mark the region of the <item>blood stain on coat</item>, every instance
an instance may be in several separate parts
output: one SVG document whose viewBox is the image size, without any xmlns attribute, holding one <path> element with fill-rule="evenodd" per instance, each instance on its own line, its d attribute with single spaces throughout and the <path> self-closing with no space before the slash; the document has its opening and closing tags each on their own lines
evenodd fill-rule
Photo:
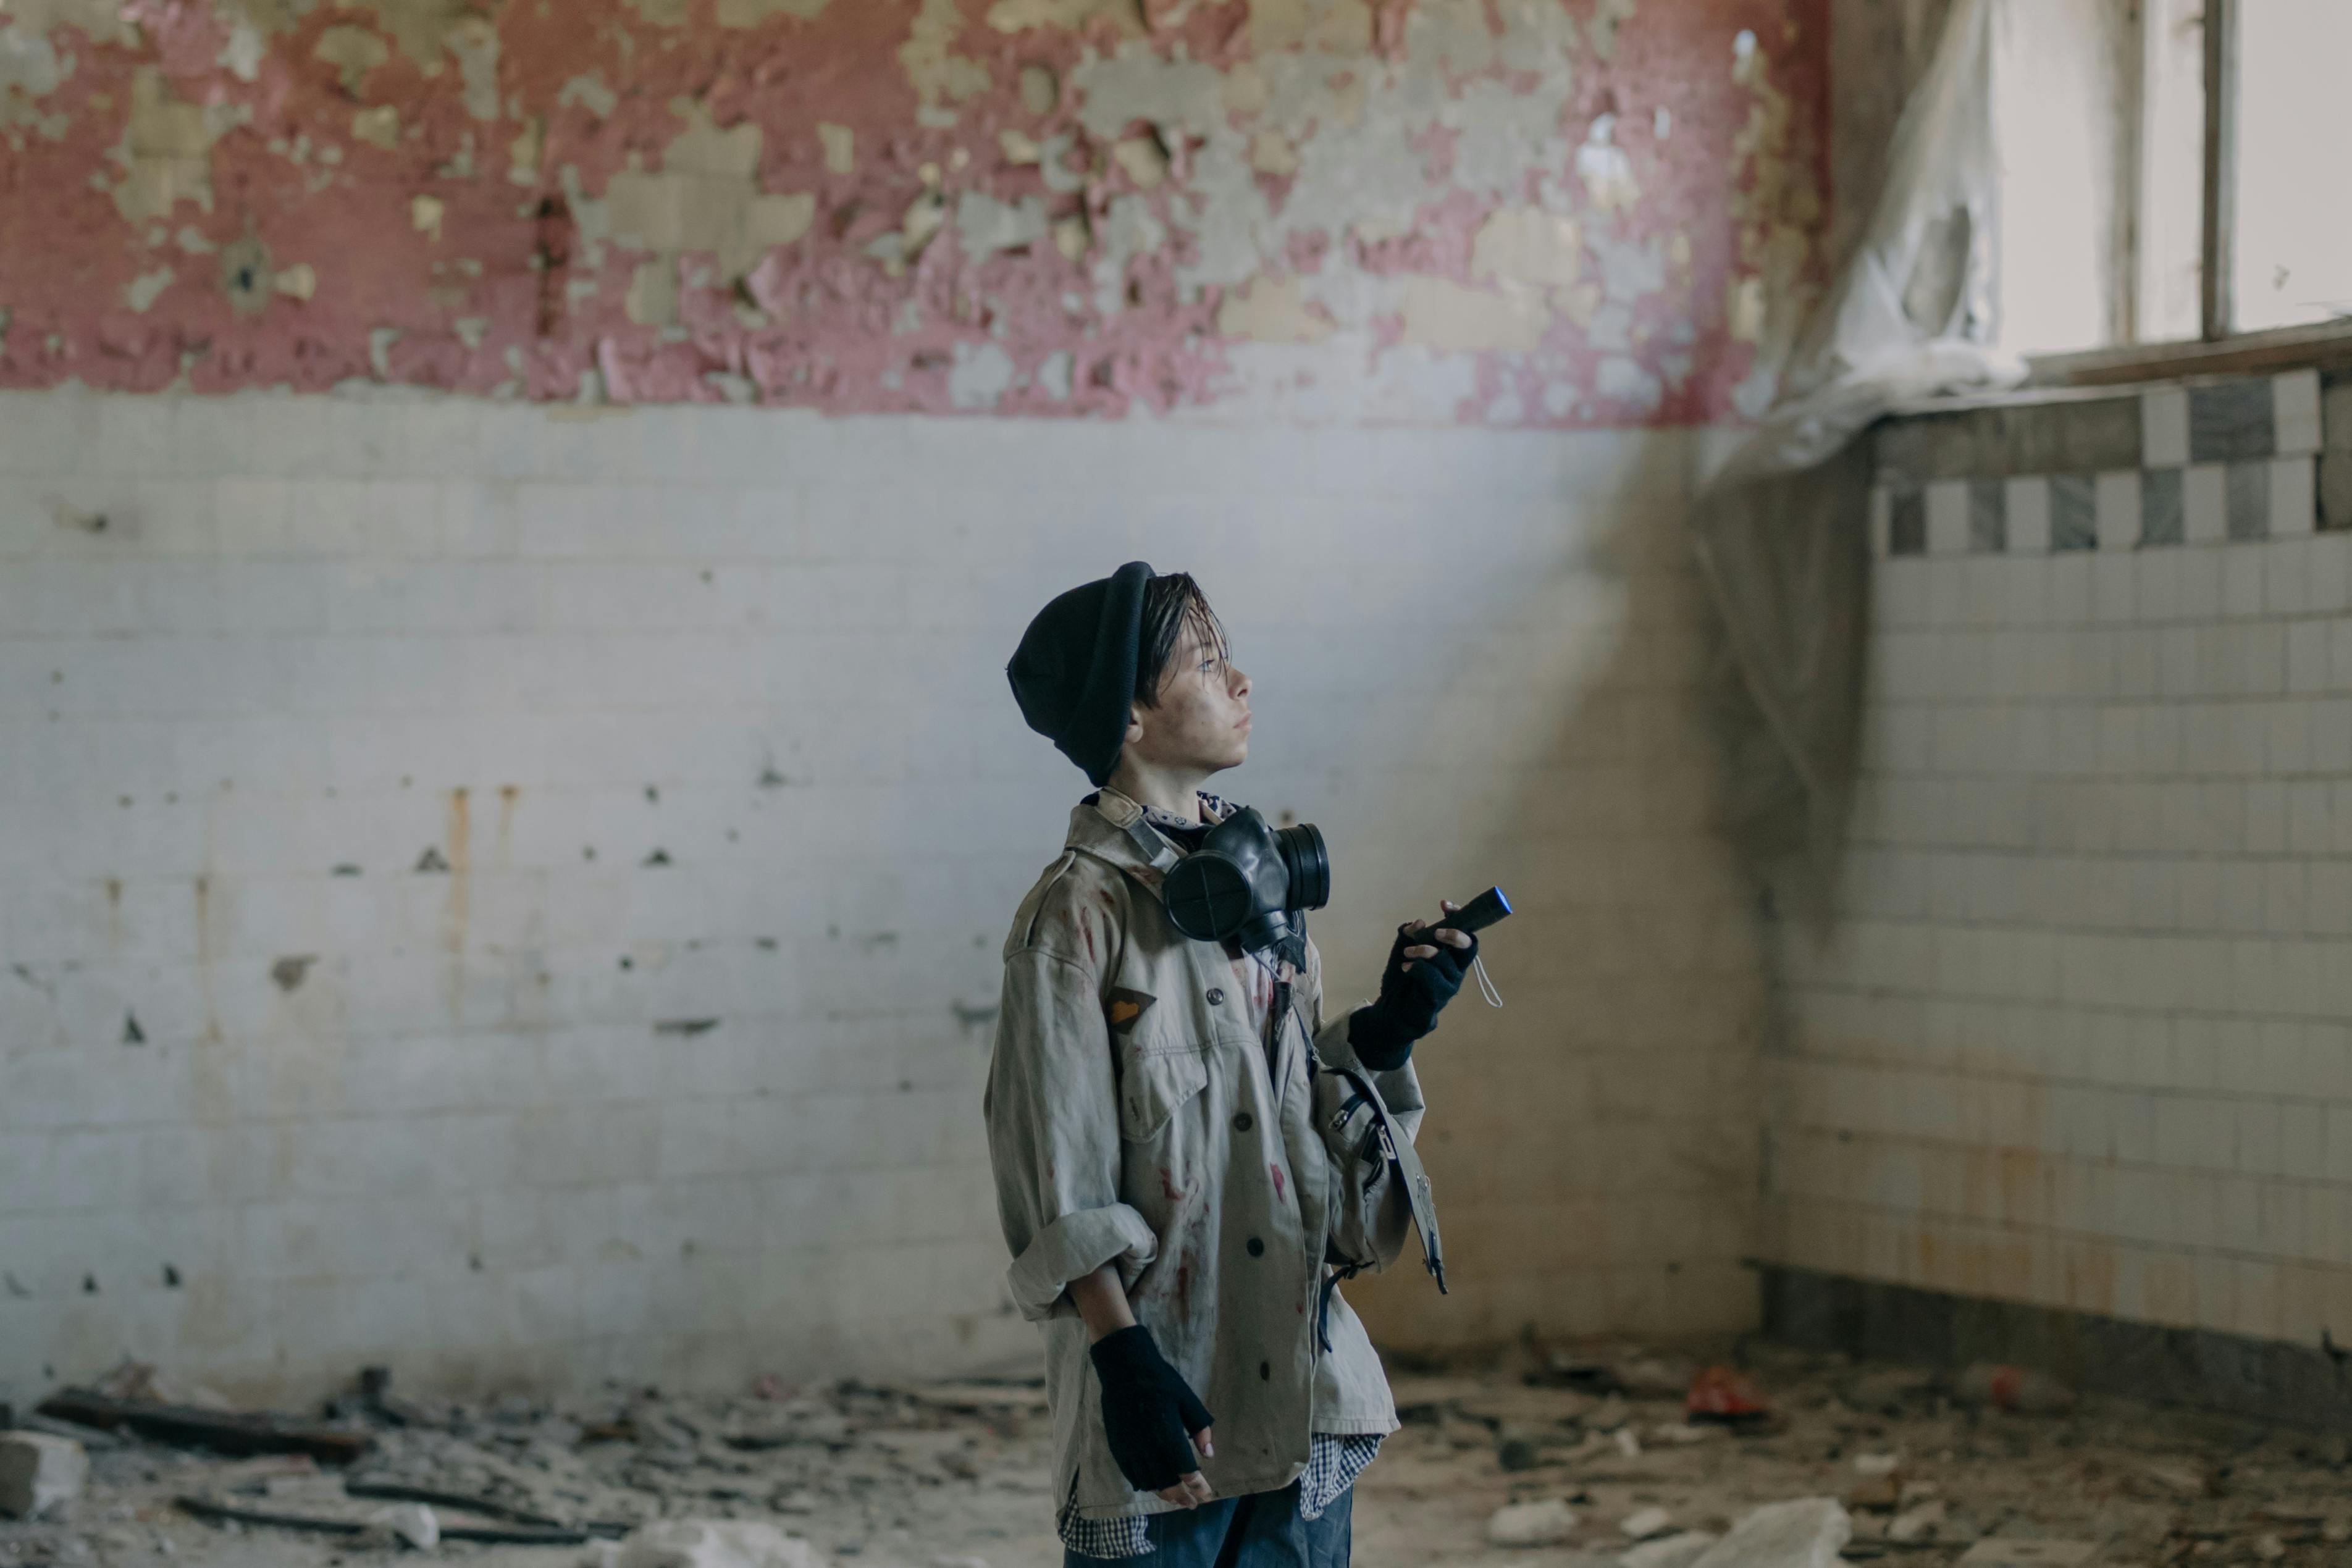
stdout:
<svg viewBox="0 0 2352 1568">
<path fill-rule="evenodd" d="M 1286 1199 L 1286 1180 L 1283 1171 L 1277 1164 L 1269 1163 L 1269 1172 L 1273 1181 L 1278 1201 Z"/>
</svg>

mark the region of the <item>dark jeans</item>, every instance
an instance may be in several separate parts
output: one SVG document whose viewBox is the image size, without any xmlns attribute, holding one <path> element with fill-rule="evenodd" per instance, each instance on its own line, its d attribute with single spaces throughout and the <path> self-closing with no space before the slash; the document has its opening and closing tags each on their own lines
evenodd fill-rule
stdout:
<svg viewBox="0 0 2352 1568">
<path fill-rule="evenodd" d="M 1197 1509 L 1153 1515 L 1148 1527 L 1152 1549 L 1147 1555 L 1124 1561 L 1136 1568 L 1347 1568 L 1350 1552 L 1353 1487 L 1339 1495 L 1316 1521 L 1302 1521 L 1298 1513 L 1299 1486 L 1295 1483 L 1282 1490 L 1214 1500 Z M 1066 1551 L 1063 1568 L 1090 1568 L 1106 1561 Z"/>
</svg>

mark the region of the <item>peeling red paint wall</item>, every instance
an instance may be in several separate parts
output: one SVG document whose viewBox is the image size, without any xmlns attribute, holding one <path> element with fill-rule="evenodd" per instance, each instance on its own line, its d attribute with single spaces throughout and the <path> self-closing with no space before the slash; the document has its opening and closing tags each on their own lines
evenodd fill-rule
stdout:
<svg viewBox="0 0 2352 1568">
<path fill-rule="evenodd" d="M 1753 411 L 1817 277 L 1826 137 L 1827 0 L 14 0 L 0 39 L 0 384 L 196 391 L 369 381 L 537 399 L 756 401 L 834 410 L 1100 414 L 1201 408 L 1564 425 L 1709 422 Z"/>
</svg>

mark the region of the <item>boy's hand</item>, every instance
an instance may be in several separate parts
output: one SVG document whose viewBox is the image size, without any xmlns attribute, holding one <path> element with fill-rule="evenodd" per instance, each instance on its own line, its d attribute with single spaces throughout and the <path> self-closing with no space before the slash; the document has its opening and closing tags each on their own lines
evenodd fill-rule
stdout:
<svg viewBox="0 0 2352 1568">
<path fill-rule="evenodd" d="M 1433 930 L 1418 920 L 1400 926 L 1384 975 L 1379 1001 L 1358 1011 L 1350 1024 L 1349 1039 L 1362 1063 L 1375 1071 L 1395 1071 L 1409 1059 L 1412 1044 L 1433 1030 L 1438 1014 L 1457 992 L 1477 952 L 1475 935 L 1450 928 Z M 1443 902 L 1441 919 L 1459 906 Z"/>
<path fill-rule="evenodd" d="M 1123 1476 L 1138 1490 L 1153 1491 L 1163 1500 L 1191 1509 L 1213 1497 L 1194 1459 L 1194 1443 L 1202 1456 L 1213 1456 L 1211 1415 L 1179 1374 L 1164 1361 L 1148 1329 L 1134 1324 L 1096 1340 L 1089 1352 L 1102 1391 L 1102 1411 L 1108 1444 Z"/>
<path fill-rule="evenodd" d="M 1430 943 L 1438 943 L 1460 950 L 1461 956 L 1457 967 L 1461 973 L 1466 973 L 1477 941 L 1474 934 L 1449 928 L 1433 930 L 1428 943 L 1400 948 L 1398 956 L 1408 960 L 1425 960 L 1438 956 L 1438 948 Z M 1412 921 L 1400 928 L 1400 936 L 1431 928 L 1419 921 Z M 1441 921 L 1462 907 L 1451 902 L 1441 900 Z M 1455 979 L 1455 989 L 1459 985 L 1459 973 Z"/>
</svg>

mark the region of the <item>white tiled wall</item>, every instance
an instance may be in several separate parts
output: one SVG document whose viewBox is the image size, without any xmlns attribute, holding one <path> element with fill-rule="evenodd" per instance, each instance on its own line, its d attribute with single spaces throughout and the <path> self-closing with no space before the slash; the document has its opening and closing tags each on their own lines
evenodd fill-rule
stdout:
<svg viewBox="0 0 2352 1568">
<path fill-rule="evenodd" d="M 2352 1333 L 2352 533 L 2314 532 L 2307 485 L 2257 538 L 2200 527 L 2192 486 L 2185 543 L 2142 540 L 2137 515 L 2110 529 L 2104 481 L 2096 549 L 2065 553 L 1939 553 L 1931 487 L 1926 554 L 1876 560 L 1867 756 L 1832 940 L 1782 934 L 1796 1021 L 1790 1052 L 1773 1061 L 1769 1227 L 1776 1256 L 1798 1266 L 1932 1289 L 2311 1343 Z M 2151 397 L 2147 466 L 2188 457 L 2187 413 Z M 2307 410 L 2282 400 L 2278 442 L 2318 446 L 2315 381 Z"/>
<path fill-rule="evenodd" d="M 236 1391 L 316 1392 L 377 1361 L 412 1383 L 451 1386 L 966 1366 L 1027 1351 L 1033 1332 L 1007 1314 L 978 1113 L 1000 944 L 1013 901 L 1055 850 L 1081 778 L 1019 722 L 1001 669 L 1024 622 L 1049 594 L 1137 555 L 1202 576 L 1258 683 L 1258 752 L 1233 792 L 1324 824 L 1337 857 L 1337 907 L 1316 922 L 1336 991 L 1370 987 L 1393 921 L 1502 881 L 1522 913 L 1488 945 L 1505 1012 L 1465 1001 L 1423 1053 L 1455 1293 L 1439 1301 L 1418 1272 L 1349 1288 L 1393 1343 L 1622 1326 L 1727 1327 L 1751 1320 L 1758 971 L 1746 907 L 1706 827 L 1710 754 L 1692 718 L 1691 589 L 1680 525 L 1696 436 L 801 418 L 729 409 L 555 412 L 464 402 L 89 397 L 0 395 L 0 1394 L 24 1397 L 133 1354 Z"/>
</svg>

